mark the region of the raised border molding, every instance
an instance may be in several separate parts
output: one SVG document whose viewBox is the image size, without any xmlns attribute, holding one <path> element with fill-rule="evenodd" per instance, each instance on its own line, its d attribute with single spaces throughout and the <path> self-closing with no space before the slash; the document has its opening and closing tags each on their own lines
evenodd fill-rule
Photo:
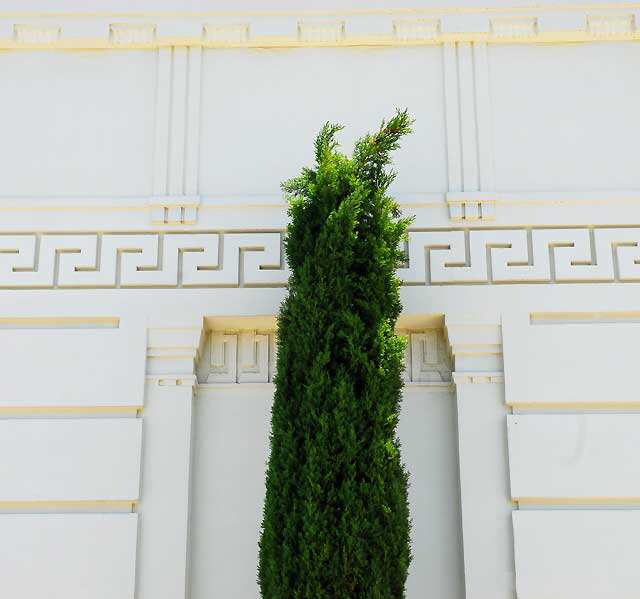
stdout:
<svg viewBox="0 0 640 599">
<path fill-rule="evenodd" d="M 282 246 L 283 231 L 93 233 L 40 233 L 0 234 L 0 289 L 102 288 L 284 287 L 289 277 Z M 640 226 L 576 226 L 570 227 L 465 228 L 410 231 L 406 247 L 407 263 L 396 271 L 404 285 L 420 285 L 622 283 L 640 281 Z"/>
<path fill-rule="evenodd" d="M 63 49 L 119 49 L 185 47 L 219 48 L 224 47 L 266 48 L 271 47 L 327 47 L 436 45 L 456 43 L 561 43 L 640 39 L 636 14 L 640 4 L 609 3 L 574 6 L 550 6 L 408 9 L 321 11 L 202 12 L 194 13 L 104 13 L 100 14 L 64 13 L 39 14 L 17 13 L 0 13 L 0 19 L 17 28 L 0 35 L 0 49 L 56 48 Z M 260 23 L 261 35 L 252 35 L 253 23 Z M 354 30 L 367 33 L 351 33 L 351 25 Z"/>
</svg>

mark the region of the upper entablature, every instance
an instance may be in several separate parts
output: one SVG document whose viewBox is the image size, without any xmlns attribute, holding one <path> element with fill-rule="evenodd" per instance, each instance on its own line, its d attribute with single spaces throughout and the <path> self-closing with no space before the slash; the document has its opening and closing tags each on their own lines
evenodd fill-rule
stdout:
<svg viewBox="0 0 640 599">
<path fill-rule="evenodd" d="M 520 43 L 552 43 L 639 39 L 640 5 L 612 3 L 604 4 L 498 7 L 475 7 L 356 9 L 328 10 L 257 10 L 136 13 L 132 12 L 72 13 L 0 13 L 0 49 L 42 47 L 81 49 L 154 48 L 172 46 L 205 47 L 249 47 L 260 48 L 334 46 L 389 46 L 439 44 L 461 42 Z"/>
</svg>

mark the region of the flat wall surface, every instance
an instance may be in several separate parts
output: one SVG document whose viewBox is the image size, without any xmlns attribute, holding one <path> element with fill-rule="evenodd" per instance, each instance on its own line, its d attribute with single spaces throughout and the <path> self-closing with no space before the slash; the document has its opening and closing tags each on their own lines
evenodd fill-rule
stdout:
<svg viewBox="0 0 640 599">
<path fill-rule="evenodd" d="M 0 528 L 2 540 L 0 547 L 0 570 L 5 591 L 13 597 L 24 599 L 40 596 L 47 596 L 53 599 L 92 597 L 110 599 L 114 597 L 134 598 L 136 528 L 137 518 L 136 514 L 5 514 L 0 517 Z"/>
</svg>

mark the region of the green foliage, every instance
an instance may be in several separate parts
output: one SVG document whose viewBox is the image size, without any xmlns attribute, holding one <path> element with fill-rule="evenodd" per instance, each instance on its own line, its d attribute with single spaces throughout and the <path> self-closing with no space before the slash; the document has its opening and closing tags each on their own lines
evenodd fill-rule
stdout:
<svg viewBox="0 0 640 599">
<path fill-rule="evenodd" d="M 326 123 L 315 140 L 315 169 L 303 169 L 301 176 L 282 184 L 289 196 L 291 221 L 286 240 L 286 253 L 291 272 L 288 295 L 281 307 L 278 323 L 278 359 L 272 415 L 271 452 L 267 475 L 258 577 L 263 599 L 402 599 L 410 556 L 409 541 L 408 478 L 400 457 L 400 446 L 396 434 L 402 384 L 404 340 L 394 336 L 394 325 L 400 313 L 399 282 L 394 273 L 403 256 L 400 247 L 410 220 L 399 218 L 399 208 L 385 192 L 396 174 L 388 170 L 391 152 L 399 147 L 399 139 L 410 132 L 412 122 L 405 111 L 400 111 L 377 132 L 358 140 L 351 159 L 337 151 L 335 136 L 342 126 Z"/>
</svg>

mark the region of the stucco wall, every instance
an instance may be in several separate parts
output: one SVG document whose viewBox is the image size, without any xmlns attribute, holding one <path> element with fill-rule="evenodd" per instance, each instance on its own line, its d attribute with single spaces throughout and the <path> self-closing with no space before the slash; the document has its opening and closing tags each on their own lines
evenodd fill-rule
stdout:
<svg viewBox="0 0 640 599">
<path fill-rule="evenodd" d="M 634 357 L 640 318 L 640 186 L 636 153 L 639 37 L 628 11 L 610 8 L 604 21 L 581 9 L 534 11 L 415 13 L 141 16 L 109 30 L 116 17 L 0 18 L 0 73 L 3 79 L 0 204 L 0 442 L 0 579 L 13 598 L 256 599 L 255 571 L 275 355 L 275 317 L 288 279 L 280 243 L 288 220 L 279 184 L 311 162 L 313 135 L 326 120 L 344 122 L 343 149 L 401 106 L 416 118 L 415 131 L 395 157 L 398 176 L 392 190 L 406 215 L 416 215 L 409 235 L 398 333 L 409 338 L 403 411 L 399 431 L 411 480 L 414 558 L 407 587 L 407 598 L 486 599 L 629 598 L 640 584 L 634 553 L 639 505 Z"/>
</svg>

